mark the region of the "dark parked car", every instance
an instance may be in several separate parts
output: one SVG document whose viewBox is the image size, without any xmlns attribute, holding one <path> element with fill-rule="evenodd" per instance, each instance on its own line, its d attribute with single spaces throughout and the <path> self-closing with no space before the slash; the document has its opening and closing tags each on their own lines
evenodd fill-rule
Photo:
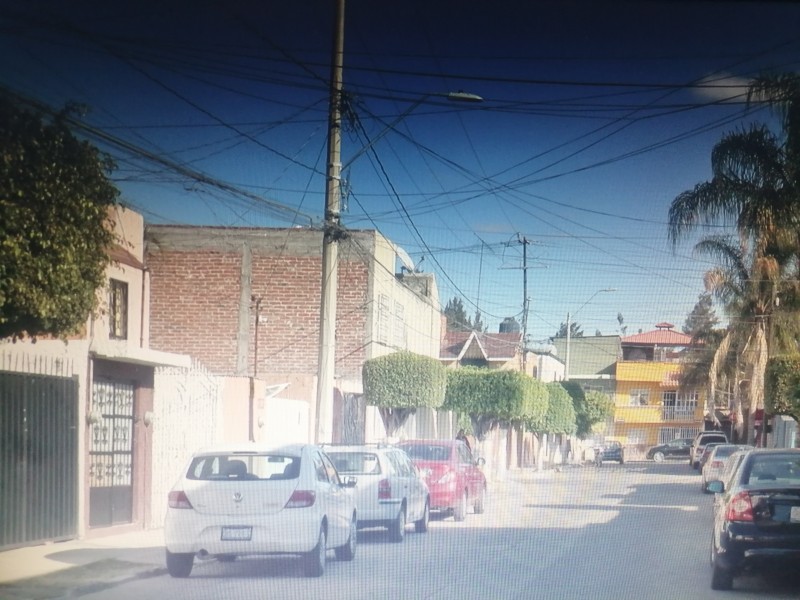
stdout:
<svg viewBox="0 0 800 600">
<path fill-rule="evenodd" d="M 727 485 L 720 481 L 713 481 L 708 484 L 708 490 L 719 495 L 715 501 L 714 524 L 711 541 L 712 589 L 727 590 L 732 588 L 735 577 L 747 572 L 777 569 L 786 572 L 797 572 L 800 567 L 800 449 L 758 449 L 747 452 Z"/>
<path fill-rule="evenodd" d="M 657 462 L 661 462 L 668 458 L 687 458 L 691 452 L 692 438 L 677 438 L 666 443 L 650 448 L 646 454 L 646 459 L 651 459 Z"/>
<path fill-rule="evenodd" d="M 624 464 L 624 449 L 622 445 L 619 441 L 608 441 L 601 447 L 599 449 L 601 453 L 601 457 L 602 461 L 615 461 Z"/>
</svg>

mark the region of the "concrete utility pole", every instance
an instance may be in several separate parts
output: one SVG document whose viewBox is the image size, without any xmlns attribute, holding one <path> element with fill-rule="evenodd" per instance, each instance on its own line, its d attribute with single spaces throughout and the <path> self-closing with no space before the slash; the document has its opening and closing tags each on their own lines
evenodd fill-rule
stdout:
<svg viewBox="0 0 800 600">
<path fill-rule="evenodd" d="M 327 158 L 327 172 L 322 260 L 319 347 L 316 407 L 316 443 L 332 442 L 333 399 L 335 359 L 335 339 L 338 283 L 338 244 L 341 233 L 340 223 L 341 123 L 341 112 L 343 81 L 344 31 L 345 0 L 337 0 L 334 28 L 330 89 Z"/>
<path fill-rule="evenodd" d="M 527 285 L 527 246 L 530 242 L 524 236 L 518 239 L 523 247 L 523 304 L 522 327 L 522 372 L 527 374 L 527 335 L 528 315 L 529 303 Z"/>
</svg>

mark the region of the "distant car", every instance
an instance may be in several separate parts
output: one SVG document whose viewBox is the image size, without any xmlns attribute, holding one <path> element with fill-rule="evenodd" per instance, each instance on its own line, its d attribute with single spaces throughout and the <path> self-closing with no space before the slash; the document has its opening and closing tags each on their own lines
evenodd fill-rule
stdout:
<svg viewBox="0 0 800 600">
<path fill-rule="evenodd" d="M 730 456 L 737 452 L 752 449 L 752 446 L 731 444 L 709 444 L 706 449 L 710 455 L 702 467 L 701 471 L 702 477 L 701 486 L 701 490 L 706 492 L 708 483 L 721 479 L 725 469 L 727 460 Z"/>
<path fill-rule="evenodd" d="M 380 526 L 388 529 L 392 541 L 403 542 L 407 523 L 413 523 L 417 532 L 423 533 L 428 531 L 430 508 L 429 490 L 419 470 L 404 451 L 394 446 L 373 445 L 333 445 L 324 447 L 340 474 L 356 476 L 358 482 L 355 492 L 359 516 L 358 527 L 363 528 Z"/>
<path fill-rule="evenodd" d="M 698 469 L 701 473 L 712 452 L 715 447 L 719 445 L 724 445 L 720 442 L 712 442 L 705 445 L 698 462 Z"/>
<path fill-rule="evenodd" d="M 188 577 L 192 570 L 194 557 L 212 555 L 223 561 L 232 561 L 238 556 L 284 554 L 300 554 L 304 573 L 308 576 L 320 576 L 324 572 L 328 548 L 334 548 L 337 559 L 350 561 L 356 553 L 357 515 L 353 491 L 356 481 L 353 477 L 343 482 L 329 457 L 317 446 L 308 443 L 268 448 L 253 444 L 238 444 L 210 448 L 196 453 L 169 495 L 164 531 L 167 569 L 172 577 Z"/>
<path fill-rule="evenodd" d="M 654 460 L 656 462 L 661 462 L 668 458 L 672 459 L 677 458 L 687 458 L 690 454 L 692 442 L 692 438 L 676 438 L 667 443 L 652 447 L 646 452 L 646 458 Z"/>
<path fill-rule="evenodd" d="M 616 461 L 623 465 L 625 461 L 624 452 L 624 448 L 619 441 L 606 441 L 603 446 L 599 447 L 600 455 L 600 460 L 605 461 Z"/>
<path fill-rule="evenodd" d="M 699 462 L 706 445 L 710 443 L 729 443 L 728 437 L 724 432 L 718 431 L 704 431 L 697 434 L 693 441 L 689 458 L 690 465 L 695 469 L 699 469 Z"/>
<path fill-rule="evenodd" d="M 466 517 L 468 507 L 472 507 L 475 514 L 483 513 L 485 509 L 487 486 L 485 475 L 479 467 L 483 464 L 483 459 L 476 460 L 465 443 L 459 440 L 405 440 L 397 445 L 405 452 L 422 472 L 430 491 L 430 510 L 452 515 L 455 521 L 463 521 Z"/>
<path fill-rule="evenodd" d="M 745 573 L 772 569 L 790 573 L 800 569 L 800 449 L 754 449 L 745 453 L 731 480 L 726 485 L 721 481 L 709 482 L 708 489 L 718 495 L 720 501 L 715 504 L 714 523 L 711 539 L 711 588 L 717 590 L 732 589 L 735 577 Z"/>
</svg>

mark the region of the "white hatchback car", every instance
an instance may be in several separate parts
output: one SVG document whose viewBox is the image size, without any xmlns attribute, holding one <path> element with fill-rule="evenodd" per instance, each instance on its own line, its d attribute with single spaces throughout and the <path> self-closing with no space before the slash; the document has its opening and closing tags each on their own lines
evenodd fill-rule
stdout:
<svg viewBox="0 0 800 600">
<path fill-rule="evenodd" d="M 296 554 L 302 557 L 303 571 L 308 576 L 320 576 L 324 573 L 327 550 L 334 547 L 337 558 L 350 561 L 355 557 L 357 533 L 357 516 L 354 495 L 355 478 L 342 481 L 329 457 L 317 445 L 301 444 L 267 448 L 251 443 L 210 448 L 195 454 L 178 482 L 169 494 L 169 505 L 165 522 L 166 563 L 172 577 L 189 577 L 195 556 L 215 556 L 222 561 L 230 561 L 238 556 L 282 554 Z"/>
<path fill-rule="evenodd" d="M 377 444 L 362 445 L 333 445 L 324 447 L 339 472 L 344 475 L 352 475 L 357 478 L 356 499 L 359 515 L 358 528 L 387 527 L 391 541 L 403 542 L 407 523 L 414 523 L 416 532 L 427 533 L 430 515 L 430 496 L 427 484 L 421 474 L 404 451 L 395 447 Z"/>
</svg>

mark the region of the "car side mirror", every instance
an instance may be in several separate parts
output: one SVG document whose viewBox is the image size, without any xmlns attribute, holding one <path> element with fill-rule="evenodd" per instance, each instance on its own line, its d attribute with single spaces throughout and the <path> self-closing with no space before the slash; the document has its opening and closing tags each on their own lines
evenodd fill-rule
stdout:
<svg viewBox="0 0 800 600">
<path fill-rule="evenodd" d="M 724 492 L 724 484 L 720 481 L 710 481 L 706 486 L 706 490 L 713 493 L 718 494 Z"/>
</svg>

